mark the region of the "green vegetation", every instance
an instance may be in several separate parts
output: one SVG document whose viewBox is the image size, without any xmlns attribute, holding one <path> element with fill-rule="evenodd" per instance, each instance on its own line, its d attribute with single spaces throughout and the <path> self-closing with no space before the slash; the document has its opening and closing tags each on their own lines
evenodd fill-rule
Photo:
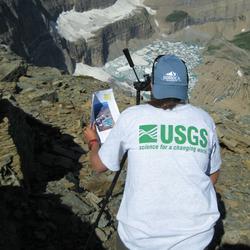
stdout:
<svg viewBox="0 0 250 250">
<path fill-rule="evenodd" d="M 180 10 L 174 10 L 172 13 L 167 16 L 165 20 L 168 22 L 179 22 L 183 20 L 189 16 L 187 12 Z"/>
<path fill-rule="evenodd" d="M 249 76 L 250 74 L 250 67 L 245 66 L 247 67 L 242 67 L 242 69 L 244 73 L 244 74 Z"/>
<path fill-rule="evenodd" d="M 94 80 L 95 78 L 91 76 L 85 75 L 79 75 L 75 76 L 77 79 L 84 80 Z"/>
<path fill-rule="evenodd" d="M 208 53 L 213 54 L 218 50 L 222 48 L 222 47 L 221 43 L 220 45 L 210 45 L 207 47 L 207 51 Z"/>
<path fill-rule="evenodd" d="M 231 42 L 237 46 L 243 49 L 250 51 L 250 31 L 246 31 L 248 32 L 245 32 L 235 35 L 234 39 Z"/>
</svg>

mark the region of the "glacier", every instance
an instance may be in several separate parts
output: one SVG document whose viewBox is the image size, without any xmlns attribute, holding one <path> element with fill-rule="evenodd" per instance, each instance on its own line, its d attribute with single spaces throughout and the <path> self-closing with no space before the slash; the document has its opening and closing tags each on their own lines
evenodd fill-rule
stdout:
<svg viewBox="0 0 250 250">
<path fill-rule="evenodd" d="M 79 39 L 84 38 L 86 41 L 95 36 L 95 32 L 100 29 L 109 24 L 125 18 L 130 15 L 134 13 L 138 7 L 144 7 L 152 16 L 156 12 L 143 4 L 143 0 L 117 0 L 115 4 L 111 6 L 104 9 L 94 9 L 87 11 L 82 12 L 78 12 L 73 9 L 69 11 L 62 12 L 59 16 L 56 22 L 56 28 L 59 34 L 67 40 L 73 42 Z"/>
<path fill-rule="evenodd" d="M 193 44 L 181 42 L 171 42 L 164 40 L 156 40 L 154 42 L 139 50 L 131 51 L 131 57 L 134 62 L 137 74 L 142 81 L 145 74 L 151 75 L 152 71 L 152 67 L 154 59 L 159 55 L 166 54 L 173 54 L 185 61 L 189 74 L 189 89 L 191 90 L 195 84 L 197 80 L 197 75 L 193 72 L 195 67 L 202 63 L 202 53 L 203 47 L 197 44 Z M 104 72 L 108 73 L 111 77 L 111 81 L 125 88 L 129 89 L 134 93 L 133 83 L 137 80 L 135 75 L 133 71 L 130 67 L 127 61 L 125 56 L 121 56 L 106 63 L 103 68 Z"/>
<path fill-rule="evenodd" d="M 157 40 L 149 44 L 143 48 L 138 50 L 130 51 L 131 57 L 135 65 L 135 70 L 140 80 L 144 80 L 144 75 L 147 74 L 151 75 L 152 71 L 152 67 L 154 59 L 159 55 L 166 54 L 173 54 L 185 61 L 189 74 L 189 90 L 191 90 L 195 84 L 197 80 L 197 75 L 193 72 L 195 67 L 202 63 L 202 53 L 203 47 L 197 44 L 194 44 L 182 42 L 171 42 L 164 39 L 160 40 Z M 102 67 L 93 67 L 86 65 L 82 63 L 77 63 L 76 68 L 74 75 L 88 75 L 100 80 L 118 85 L 124 89 L 128 90 L 135 95 L 135 90 L 132 84 L 137 80 L 135 75 L 132 69 L 129 65 L 124 54 L 115 59 L 108 62 Z"/>
</svg>

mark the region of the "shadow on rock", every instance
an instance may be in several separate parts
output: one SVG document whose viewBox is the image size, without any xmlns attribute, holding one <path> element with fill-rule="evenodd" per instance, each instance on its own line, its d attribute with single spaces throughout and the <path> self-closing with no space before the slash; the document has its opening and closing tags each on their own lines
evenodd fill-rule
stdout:
<svg viewBox="0 0 250 250">
<path fill-rule="evenodd" d="M 59 128 L 53 127 L 49 124 L 45 124 L 26 113 L 24 111 L 17 107 L 7 100 L 0 100 L 0 113 L 2 114 L 2 118 L 7 117 L 9 121 L 9 133 L 13 140 L 20 158 L 21 164 L 21 168 L 23 175 L 23 185 L 26 189 L 28 191 L 32 193 L 39 193 L 46 190 L 46 186 L 49 181 L 57 180 L 63 177 L 68 173 L 78 171 L 81 167 L 78 161 L 82 154 L 86 153 L 80 146 L 73 141 L 73 137 L 70 135 L 61 133 Z"/>
<path fill-rule="evenodd" d="M 21 1 L 23 2 L 16 1 L 2 0 L 0 3 L 0 8 L 4 14 L 0 16 L 0 33 L 6 33 L 6 36 L 2 36 L 3 43 L 10 45 L 10 48 L 18 55 L 25 58 L 30 62 L 38 66 L 47 66 L 56 67 L 64 71 L 68 71 L 63 52 L 63 50 L 65 51 L 64 39 L 62 39 L 54 32 L 50 32 L 51 26 L 49 25 L 51 20 L 49 14 L 42 6 L 41 1 Z M 69 58 L 68 62 L 70 69 L 72 66 Z"/>
<path fill-rule="evenodd" d="M 219 246 L 221 243 L 222 238 L 225 232 L 224 230 L 223 219 L 225 219 L 226 215 L 226 210 L 225 205 L 220 194 L 218 193 L 216 193 L 217 197 L 218 208 L 220 213 L 220 217 L 216 223 L 214 230 L 215 230 L 213 238 L 207 250 L 215 250 L 217 246 Z"/>
<path fill-rule="evenodd" d="M 225 244 L 221 245 L 222 238 L 225 232 L 224 230 L 223 221 L 226 217 L 226 208 L 221 196 L 218 192 L 217 194 L 217 196 L 218 208 L 220 213 L 220 217 L 215 226 L 215 231 L 214 236 L 210 244 L 206 250 L 250 250 L 250 246 L 242 244 L 237 244 L 233 245 L 229 244 Z"/>
<path fill-rule="evenodd" d="M 225 244 L 220 248 L 218 249 L 221 250 L 250 250 L 250 246 L 242 244 L 230 245 L 232 244 Z"/>
<path fill-rule="evenodd" d="M 77 195 L 79 191 L 77 176 L 81 166 L 78 162 L 79 158 L 84 152 L 80 146 L 75 143 L 70 135 L 62 134 L 59 129 L 43 123 L 23 111 L 7 100 L 0 100 L 0 123 L 4 117 L 8 117 L 9 127 L 9 133 L 14 143 L 20 158 L 23 179 L 20 186 L 12 186 L 8 185 L 0 187 L 0 250 L 62 250 L 83 249 L 91 226 L 87 221 L 85 215 L 91 213 L 91 208 L 87 209 L 83 207 L 84 203 Z M 75 181 L 70 189 L 61 185 L 62 180 L 58 185 L 59 189 L 53 183 L 69 177 Z M 94 235 L 89 249 L 102 250 L 101 241 Z M 47 190 L 50 182 L 50 191 Z M 53 188 L 57 188 L 54 193 Z M 77 204 L 77 209 L 73 206 Z"/>
<path fill-rule="evenodd" d="M 0 250 L 69 250 L 76 249 L 83 250 L 90 227 L 88 223 L 81 222 L 83 221 L 73 213 L 70 208 L 62 204 L 59 196 L 49 194 L 45 194 L 38 196 L 28 196 L 24 189 L 16 187 L 0 187 L 0 197 L 1 201 L 0 206 L 0 218 L 1 222 L 0 231 Z M 93 244 L 89 249 L 101 250 L 102 249 L 100 240 L 95 235 L 93 238 Z"/>
</svg>

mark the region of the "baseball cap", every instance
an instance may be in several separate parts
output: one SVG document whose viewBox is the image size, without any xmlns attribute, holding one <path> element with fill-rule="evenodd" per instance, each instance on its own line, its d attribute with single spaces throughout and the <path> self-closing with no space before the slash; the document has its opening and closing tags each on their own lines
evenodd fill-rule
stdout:
<svg viewBox="0 0 250 250">
<path fill-rule="evenodd" d="M 187 68 L 184 61 L 174 55 L 163 55 L 158 57 L 157 57 L 153 65 L 152 80 L 152 94 L 155 99 L 175 98 L 183 100 L 188 100 L 188 75 Z"/>
</svg>

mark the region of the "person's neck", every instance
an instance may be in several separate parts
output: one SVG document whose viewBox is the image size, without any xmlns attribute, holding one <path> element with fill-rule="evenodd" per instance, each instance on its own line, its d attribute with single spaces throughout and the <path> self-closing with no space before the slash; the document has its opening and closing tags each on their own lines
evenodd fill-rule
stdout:
<svg viewBox="0 0 250 250">
<path fill-rule="evenodd" d="M 170 109 L 170 110 L 174 109 L 177 105 L 181 104 L 185 104 L 187 103 L 183 100 L 172 98 L 168 98 L 164 99 L 152 99 L 147 103 L 157 108 L 161 108 L 165 110 Z"/>
</svg>

